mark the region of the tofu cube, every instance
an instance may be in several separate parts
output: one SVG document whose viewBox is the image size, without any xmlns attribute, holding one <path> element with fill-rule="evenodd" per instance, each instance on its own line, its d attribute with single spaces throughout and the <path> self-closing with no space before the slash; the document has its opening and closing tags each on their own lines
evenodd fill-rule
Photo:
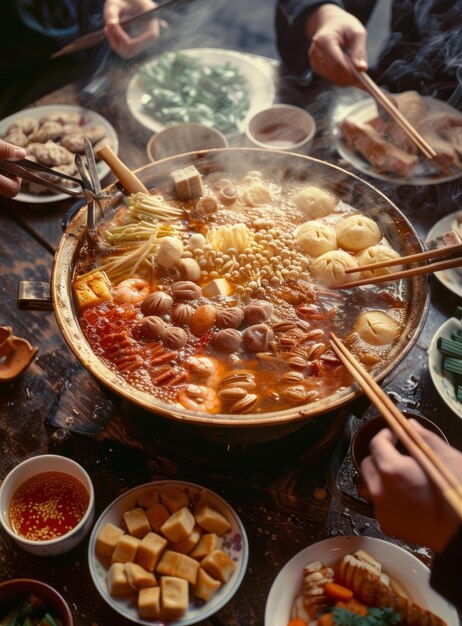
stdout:
<svg viewBox="0 0 462 626">
<path fill-rule="evenodd" d="M 162 533 L 169 541 L 174 542 L 182 541 L 190 535 L 195 525 L 195 521 L 194 517 L 187 507 L 183 507 L 170 516 L 160 529 Z"/>
<path fill-rule="evenodd" d="M 159 532 L 162 526 L 167 520 L 170 516 L 169 512 L 164 505 L 160 503 L 156 503 L 151 506 L 146 512 L 151 527 L 155 532 Z"/>
<path fill-rule="evenodd" d="M 138 610 L 140 618 L 146 619 L 161 618 L 161 600 L 160 602 L 161 592 L 160 587 L 152 587 L 150 588 L 146 588 L 140 589 L 138 596 Z"/>
<path fill-rule="evenodd" d="M 188 167 L 176 170 L 171 174 L 175 187 L 178 198 L 183 199 L 195 198 L 201 196 L 203 193 L 203 189 L 201 175 L 195 166 L 188 166 Z"/>
<path fill-rule="evenodd" d="M 222 583 L 219 581 L 213 578 L 203 570 L 201 567 L 198 572 L 197 580 L 194 586 L 193 590 L 193 594 L 197 597 L 207 602 L 215 593 Z"/>
<path fill-rule="evenodd" d="M 186 580 L 192 584 L 196 583 L 199 566 L 198 562 L 186 555 L 167 550 L 162 557 L 157 566 L 156 571 L 161 574 L 178 577 Z"/>
<path fill-rule="evenodd" d="M 119 563 L 134 562 L 136 554 L 140 543 L 139 539 L 129 535 L 123 535 L 118 539 L 111 559 L 112 563 L 118 562 Z"/>
<path fill-rule="evenodd" d="M 144 510 L 139 507 L 123 513 L 123 519 L 130 535 L 134 536 L 141 539 L 149 532 L 151 531 L 151 526 Z"/>
<path fill-rule="evenodd" d="M 210 533 L 216 533 L 217 535 L 221 535 L 228 531 L 231 527 L 230 522 L 214 507 L 208 502 L 200 502 L 196 509 L 195 514 L 196 522 L 205 530 Z"/>
<path fill-rule="evenodd" d="M 170 546 L 173 551 L 185 554 L 189 554 L 197 545 L 201 537 L 202 529 L 197 525 L 196 525 L 190 535 L 185 539 L 179 542 L 171 542 Z"/>
<path fill-rule="evenodd" d="M 136 504 L 146 510 L 154 505 L 159 503 L 159 492 L 157 488 L 149 488 L 144 491 L 137 497 Z"/>
<path fill-rule="evenodd" d="M 95 545 L 95 551 L 98 556 L 105 558 L 111 559 L 113 553 L 117 542 L 120 537 L 125 534 L 122 529 L 108 522 L 102 528 L 97 537 Z"/>
<path fill-rule="evenodd" d="M 196 559 L 200 561 L 201 560 L 213 552 L 213 551 L 221 549 L 223 544 L 223 538 L 214 533 L 210 533 L 208 534 L 204 534 L 200 539 L 198 544 L 190 554 L 191 557 Z"/>
<path fill-rule="evenodd" d="M 135 562 L 146 570 L 152 572 L 163 552 L 167 546 L 167 540 L 156 533 L 150 532 L 141 540 L 139 545 L 135 560 Z"/>
<path fill-rule="evenodd" d="M 201 567 L 212 577 L 224 583 L 228 581 L 236 566 L 235 562 L 224 552 L 221 550 L 215 550 L 201 561 Z"/>
<path fill-rule="evenodd" d="M 72 286 L 79 308 L 95 306 L 111 299 L 111 284 L 107 276 L 104 272 L 96 271 L 84 277 L 75 279 L 72 284 Z"/>
<path fill-rule="evenodd" d="M 161 614 L 164 619 L 178 619 L 186 612 L 189 602 L 189 592 L 188 583 L 186 580 L 170 576 L 165 576 L 161 578 Z"/>
<path fill-rule="evenodd" d="M 129 584 L 133 589 L 138 589 L 157 586 L 157 581 L 153 573 L 147 571 L 139 565 L 131 562 L 128 562 L 124 564 L 125 573 Z"/>
<path fill-rule="evenodd" d="M 160 496 L 160 500 L 164 506 L 171 512 L 169 513 L 174 513 L 181 509 L 181 508 L 188 507 L 190 502 L 187 494 L 182 489 L 178 488 L 172 488 L 161 492 Z"/>
<path fill-rule="evenodd" d="M 133 594 L 135 592 L 128 582 L 123 563 L 113 563 L 107 573 L 106 581 L 109 594 L 113 597 L 128 596 Z"/>
<path fill-rule="evenodd" d="M 232 295 L 233 291 L 233 287 L 226 278 L 218 278 L 214 279 L 202 288 L 202 292 L 203 296 L 208 298 L 212 298 L 220 296 L 228 296 Z"/>
</svg>

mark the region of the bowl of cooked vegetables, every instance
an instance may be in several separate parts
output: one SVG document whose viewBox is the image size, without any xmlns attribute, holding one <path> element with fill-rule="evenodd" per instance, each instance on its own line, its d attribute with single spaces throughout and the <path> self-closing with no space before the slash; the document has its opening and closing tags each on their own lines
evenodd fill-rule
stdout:
<svg viewBox="0 0 462 626">
<path fill-rule="evenodd" d="M 428 352 L 429 370 L 432 380 L 440 396 L 446 404 L 458 417 L 462 418 L 462 387 L 461 383 L 462 365 L 462 321 L 457 317 L 451 317 L 441 325 L 434 335 Z M 459 306 L 458 315 L 462 313 Z"/>
<path fill-rule="evenodd" d="M 72 614 L 67 602 L 57 590 L 42 581 L 32 579 L 22 578 L 9 580 L 0 583 L 0 624 L 8 626 L 73 626 L 74 622 Z"/>
</svg>

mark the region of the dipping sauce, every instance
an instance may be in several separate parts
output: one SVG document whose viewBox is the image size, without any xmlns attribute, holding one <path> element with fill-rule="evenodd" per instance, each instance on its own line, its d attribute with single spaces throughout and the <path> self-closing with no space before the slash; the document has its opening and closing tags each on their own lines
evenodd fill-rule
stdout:
<svg viewBox="0 0 462 626">
<path fill-rule="evenodd" d="M 82 483 L 71 475 L 61 472 L 44 472 L 26 480 L 14 493 L 9 506 L 9 521 L 14 532 L 27 539 L 35 541 L 44 541 L 54 539 L 64 535 L 73 529 L 83 517 L 88 507 L 90 497 L 88 492 Z"/>
<path fill-rule="evenodd" d="M 255 138 L 260 142 L 278 148 L 287 148 L 297 144 L 305 139 L 307 135 L 305 131 L 302 129 L 284 124 L 274 124 L 265 126 L 254 133 Z"/>
</svg>

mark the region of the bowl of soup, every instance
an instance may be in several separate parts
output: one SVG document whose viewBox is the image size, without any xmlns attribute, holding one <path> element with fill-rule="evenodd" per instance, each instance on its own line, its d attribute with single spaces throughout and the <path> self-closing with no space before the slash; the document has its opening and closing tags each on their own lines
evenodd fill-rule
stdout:
<svg viewBox="0 0 462 626">
<path fill-rule="evenodd" d="M 64 338 L 84 366 L 105 385 L 137 407 L 195 428 L 214 429 L 223 438 L 260 441 L 285 435 L 317 415 L 336 410 L 360 394 L 329 346 L 329 333 L 333 331 L 343 339 L 379 382 L 389 376 L 417 339 L 426 316 L 429 298 L 428 278 L 418 276 L 400 282 L 350 289 L 339 286 L 362 275 L 360 266 L 385 257 L 410 254 L 422 250 L 422 244 L 408 220 L 390 200 L 370 184 L 336 166 L 309 157 L 271 150 L 231 148 L 181 155 L 150 164 L 136 172 L 151 193 L 129 195 L 119 185 L 110 189 L 122 191 L 121 199 L 113 195 L 106 210 L 107 219 L 99 225 L 100 247 L 87 246 L 85 207 L 74 218 L 59 244 L 53 268 L 51 290 L 55 315 Z"/>
<path fill-rule="evenodd" d="M 53 556 L 65 553 L 77 546 L 84 538 L 90 529 L 94 519 L 94 492 L 91 480 L 84 468 L 71 459 L 57 455 L 46 454 L 26 459 L 7 474 L 0 487 L 0 524 L 17 545 L 28 552 L 41 556 Z"/>
<path fill-rule="evenodd" d="M 71 610 L 64 597 L 53 587 L 39 580 L 24 578 L 7 580 L 0 583 L 0 624 L 7 624 L 44 624 L 54 623 L 48 618 L 53 619 L 56 623 L 60 623 L 64 626 L 73 626 L 74 622 Z"/>
</svg>

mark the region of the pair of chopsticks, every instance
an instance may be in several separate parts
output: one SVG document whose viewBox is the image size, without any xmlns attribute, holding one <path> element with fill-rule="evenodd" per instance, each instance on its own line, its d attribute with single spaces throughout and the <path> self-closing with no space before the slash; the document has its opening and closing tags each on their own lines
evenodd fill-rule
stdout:
<svg viewBox="0 0 462 626">
<path fill-rule="evenodd" d="M 429 161 L 439 170 L 448 175 L 453 173 L 447 163 L 443 162 L 441 157 L 419 132 L 409 122 L 392 102 L 388 96 L 372 79 L 365 71 L 360 71 L 350 62 L 352 72 L 358 81 L 362 84 L 365 89 L 376 101 L 402 130 L 423 155 Z"/>
<path fill-rule="evenodd" d="M 52 59 L 68 54 L 87 49 L 92 47 L 104 40 L 105 36 L 104 29 L 101 29 L 82 36 L 78 38 L 58 51 L 51 55 Z M 158 13 L 177 4 L 185 3 L 192 0 L 168 0 L 168 1 L 144 12 L 120 20 L 119 24 L 124 28 L 134 24 L 151 18 Z"/>
<path fill-rule="evenodd" d="M 371 284 L 376 284 L 398 280 L 458 267 L 462 267 L 462 257 L 458 257 L 428 264 L 422 266 L 400 271 L 394 272 L 379 276 L 375 276 L 337 285 L 336 288 L 349 288 Z M 458 254 L 462 254 L 462 244 L 457 244 L 406 256 L 361 266 L 344 270 L 346 274 L 395 266 L 424 261 L 431 259 Z"/>
<path fill-rule="evenodd" d="M 412 426 L 387 395 L 335 334 L 331 333 L 331 345 L 334 352 L 368 397 L 385 419 L 389 427 L 439 490 L 443 496 L 462 520 L 462 485 L 447 467 L 443 463 L 421 436 Z"/>
</svg>

